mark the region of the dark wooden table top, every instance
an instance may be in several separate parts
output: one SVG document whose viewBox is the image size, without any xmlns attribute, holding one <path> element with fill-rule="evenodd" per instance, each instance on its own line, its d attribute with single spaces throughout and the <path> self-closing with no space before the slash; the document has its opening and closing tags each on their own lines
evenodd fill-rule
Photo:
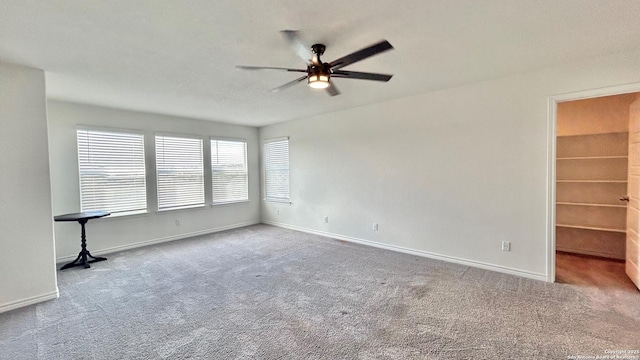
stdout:
<svg viewBox="0 0 640 360">
<path fill-rule="evenodd" d="M 90 212 L 72 213 L 54 216 L 54 221 L 71 221 L 86 220 L 104 217 L 110 215 L 110 213 L 106 211 L 88 211 Z"/>
</svg>

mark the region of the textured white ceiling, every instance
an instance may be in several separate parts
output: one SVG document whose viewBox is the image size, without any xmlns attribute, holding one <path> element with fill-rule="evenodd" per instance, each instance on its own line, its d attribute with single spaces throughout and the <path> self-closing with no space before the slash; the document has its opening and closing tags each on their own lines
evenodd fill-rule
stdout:
<svg viewBox="0 0 640 360">
<path fill-rule="evenodd" d="M 97 0 L 3 0 L 0 7 L 0 60 L 44 69 L 47 74 L 47 90 L 49 98 L 258 126 L 289 120 L 531 70 L 551 65 L 640 47 L 640 0 L 442 0 L 400 1 L 378 0 L 323 1 L 279 0 L 261 1 Z M 320 42 L 328 46 L 323 60 L 330 61 L 382 39 L 390 40 L 395 49 L 347 67 L 343 70 L 368 71 L 395 74 L 389 83 L 339 79 L 333 81 L 343 94 L 334 97 L 300 84 L 279 93 L 272 93 L 267 90 L 297 78 L 297 73 L 236 71 L 235 65 L 262 65 L 304 68 L 304 64 L 287 45 L 278 32 L 284 29 L 302 30 L 309 44 Z"/>
</svg>

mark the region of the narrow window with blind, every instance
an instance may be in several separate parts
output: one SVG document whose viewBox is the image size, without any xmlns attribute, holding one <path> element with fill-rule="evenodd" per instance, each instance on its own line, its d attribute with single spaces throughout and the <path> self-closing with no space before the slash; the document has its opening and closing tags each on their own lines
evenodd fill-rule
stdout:
<svg viewBox="0 0 640 360">
<path fill-rule="evenodd" d="M 114 216 L 142 213 L 147 212 L 144 142 L 143 134 L 77 129 L 77 137 L 81 211 L 83 212 L 100 210 L 109 211 Z"/>
<path fill-rule="evenodd" d="M 204 176 L 203 153 L 203 139 L 166 136 L 157 136 L 155 138 L 158 206 L 158 211 L 204 206 Z"/>
<path fill-rule="evenodd" d="M 265 185 L 264 183 L 265 195 L 266 201 L 281 202 L 289 202 L 289 141 L 287 137 L 278 139 L 266 140 L 264 146 Z"/>
<path fill-rule="evenodd" d="M 213 204 L 220 204 L 244 201 L 248 201 L 248 182 L 247 159 L 247 141 L 211 139 L 211 158 L 212 184 Z"/>
</svg>

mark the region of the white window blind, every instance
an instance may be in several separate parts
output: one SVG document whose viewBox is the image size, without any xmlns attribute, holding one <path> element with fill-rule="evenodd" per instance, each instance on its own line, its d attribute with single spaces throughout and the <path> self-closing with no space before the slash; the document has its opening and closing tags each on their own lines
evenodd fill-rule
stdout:
<svg viewBox="0 0 640 360">
<path fill-rule="evenodd" d="M 212 191 L 214 204 L 244 201 L 248 200 L 248 181 L 246 145 L 246 141 L 218 140 L 211 139 L 211 146 Z"/>
<path fill-rule="evenodd" d="M 110 212 L 114 215 L 122 215 L 146 212 L 147 207 L 146 194 L 144 143 L 143 135 L 121 132 L 114 132 L 77 129 L 77 136 L 81 211 L 105 210 Z"/>
<path fill-rule="evenodd" d="M 204 205 L 204 176 L 203 153 L 203 139 L 162 136 L 155 136 L 158 203 L 158 209 L 163 210 L 201 206 Z"/>
<path fill-rule="evenodd" d="M 286 139 L 276 139 L 266 141 L 264 145 L 265 177 L 265 197 L 267 201 L 284 202 L 289 202 L 289 141 L 287 137 Z"/>
</svg>

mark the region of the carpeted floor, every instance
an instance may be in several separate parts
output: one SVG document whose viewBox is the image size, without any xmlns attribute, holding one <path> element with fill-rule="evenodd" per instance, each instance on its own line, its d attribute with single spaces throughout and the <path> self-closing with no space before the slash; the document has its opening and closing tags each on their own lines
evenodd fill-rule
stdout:
<svg viewBox="0 0 640 360">
<path fill-rule="evenodd" d="M 436 359 L 565 359 L 573 355 L 593 356 L 604 355 L 607 350 L 640 350 L 640 291 L 606 290 L 562 284 L 551 284 L 429 259 L 352 244 L 265 225 L 258 225 L 114 254 L 86 270 L 77 268 L 58 272 L 61 298 L 0 315 L 0 359 Z"/>
</svg>

